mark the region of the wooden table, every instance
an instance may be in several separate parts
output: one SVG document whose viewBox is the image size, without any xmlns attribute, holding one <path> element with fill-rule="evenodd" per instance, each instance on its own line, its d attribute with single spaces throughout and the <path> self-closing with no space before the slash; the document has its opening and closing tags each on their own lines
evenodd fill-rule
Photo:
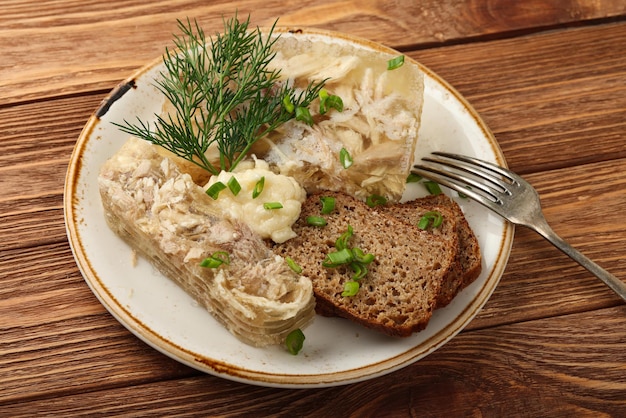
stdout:
<svg viewBox="0 0 626 418">
<path fill-rule="evenodd" d="M 252 24 L 267 25 L 279 16 L 281 25 L 320 27 L 350 33 L 391 46 L 422 62 L 456 87 L 478 110 L 497 138 L 511 167 L 532 182 L 542 195 L 546 216 L 557 232 L 618 277 L 626 278 L 626 191 L 626 3 L 622 0 L 510 1 L 506 0 L 342 1 L 207 1 L 71 0 L 43 1 L 11 0 L 3 3 L 0 15 L 0 337 L 0 416 L 65 415 L 186 415 L 393 416 L 626 416 L 626 305 L 603 284 L 531 231 L 518 228 L 507 269 L 490 301 L 464 331 L 432 355 L 404 369 L 370 381 L 334 388 L 291 390 L 246 385 L 201 373 L 166 357 L 134 337 L 107 312 L 90 291 L 75 265 L 65 232 L 63 213 L 63 185 L 68 162 L 81 128 L 109 91 L 135 70 L 162 54 L 176 30 L 176 18 L 195 17 L 210 34 L 222 28 L 222 16 L 251 14 Z"/>
</svg>

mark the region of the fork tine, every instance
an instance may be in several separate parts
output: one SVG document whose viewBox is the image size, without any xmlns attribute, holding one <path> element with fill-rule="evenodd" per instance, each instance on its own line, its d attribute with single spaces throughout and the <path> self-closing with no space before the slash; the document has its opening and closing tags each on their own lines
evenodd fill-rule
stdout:
<svg viewBox="0 0 626 418">
<path fill-rule="evenodd" d="M 486 174 L 496 174 L 507 179 L 512 183 L 520 183 L 521 177 L 510 171 L 502 167 L 490 162 L 464 155 L 436 151 L 431 154 L 442 157 L 447 159 L 456 161 L 456 166 L 466 168 L 479 169 Z M 436 159 L 437 162 L 449 165 L 449 164 L 446 160 Z"/>
<path fill-rule="evenodd" d="M 501 205 L 503 201 L 488 187 L 472 179 L 466 177 L 462 177 L 455 173 L 448 171 L 441 170 L 433 166 L 423 165 L 414 165 L 412 172 L 421 176 L 432 180 L 438 183 L 448 187 L 471 198 L 488 207 L 492 207 L 496 204 Z M 477 192 L 479 189 L 482 193 Z M 468 188 L 469 185 L 473 188 Z"/>
<path fill-rule="evenodd" d="M 433 157 L 426 157 L 422 159 L 426 164 L 414 166 L 413 172 L 417 174 L 435 181 L 466 195 L 484 205 L 493 209 L 504 204 L 501 194 L 512 195 L 511 187 L 519 186 L 519 181 L 515 174 L 499 166 L 489 162 L 467 156 L 442 152 L 432 152 Z M 469 176 L 462 174 L 469 172 Z M 427 163 L 435 163 L 435 165 Z"/>
<path fill-rule="evenodd" d="M 510 194 L 509 185 L 511 184 L 511 180 L 507 178 L 504 181 L 501 176 L 495 177 L 491 171 L 480 166 L 461 160 L 447 160 L 436 155 L 433 157 L 425 157 L 421 160 L 430 163 L 435 163 L 437 167 L 445 167 L 446 170 L 442 173 L 454 172 L 460 175 L 466 173 L 470 174 L 472 176 L 463 176 L 463 179 L 467 179 L 468 183 L 472 183 L 470 179 L 478 179 L 481 181 L 480 185 L 488 186 L 501 193 Z M 488 190 L 483 187 L 481 187 L 476 183 L 471 184 L 487 192 Z"/>
</svg>

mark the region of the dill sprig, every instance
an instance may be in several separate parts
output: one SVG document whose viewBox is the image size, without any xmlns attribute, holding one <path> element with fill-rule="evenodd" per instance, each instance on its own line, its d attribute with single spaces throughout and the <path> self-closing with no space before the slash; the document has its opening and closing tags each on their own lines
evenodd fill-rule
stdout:
<svg viewBox="0 0 626 418">
<path fill-rule="evenodd" d="M 254 143 L 298 114 L 295 110 L 308 110 L 308 106 L 317 97 L 325 82 L 311 83 L 304 89 L 299 90 L 279 80 L 280 70 L 267 68 L 276 53 L 272 50 L 277 38 L 272 36 L 276 22 L 265 37 L 259 28 L 248 32 L 250 17 L 241 23 L 236 17 L 224 22 L 224 32 L 208 40 L 196 21 L 177 21 L 183 36 L 175 35 L 175 51 L 166 49 L 163 59 L 166 70 L 156 82 L 157 87 L 172 105 L 173 111 L 164 116 L 156 115 L 154 126 L 137 118 L 136 125 L 124 120 L 124 124 L 116 124 L 122 131 L 158 145 L 214 174 L 224 170 L 232 170 L 246 155 Z M 212 145 L 216 145 L 220 158 L 218 166 L 209 161 L 205 154 Z"/>
</svg>

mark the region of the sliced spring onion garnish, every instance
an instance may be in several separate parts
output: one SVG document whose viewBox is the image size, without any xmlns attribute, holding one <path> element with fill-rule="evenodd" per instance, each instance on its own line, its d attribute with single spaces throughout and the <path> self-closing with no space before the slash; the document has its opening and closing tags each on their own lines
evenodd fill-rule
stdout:
<svg viewBox="0 0 626 418">
<path fill-rule="evenodd" d="M 338 111 L 338 112 L 342 112 L 344 104 L 340 96 L 334 95 L 330 95 L 326 101 L 326 105 L 328 108 L 332 108 Z"/>
<path fill-rule="evenodd" d="M 308 108 L 304 107 L 296 107 L 295 110 L 295 115 L 296 120 L 304 122 L 310 126 L 312 126 L 314 123 L 313 119 Z"/>
<path fill-rule="evenodd" d="M 467 196 L 466 194 L 461 192 L 457 192 L 457 193 L 460 198 L 466 199 L 468 198 L 468 194 Z M 471 186 L 467 186 L 465 187 L 469 190 L 472 190 Z"/>
<path fill-rule="evenodd" d="M 428 180 L 430 181 L 424 181 L 423 183 L 426 188 L 431 195 L 438 195 L 442 193 L 442 191 L 439 184 L 433 181 Z"/>
<path fill-rule="evenodd" d="M 300 352 L 303 347 L 304 339 L 305 341 L 305 336 L 301 329 L 298 328 L 292 331 L 288 334 L 286 338 L 285 343 L 287 349 L 291 354 L 296 355 Z"/>
<path fill-rule="evenodd" d="M 212 185 L 206 190 L 206 194 L 212 198 L 212 199 L 217 200 L 218 197 L 220 192 L 226 188 L 226 184 L 225 186 L 223 182 L 217 182 Z"/>
<path fill-rule="evenodd" d="M 389 60 L 388 60 L 387 64 L 387 68 L 388 70 L 392 70 L 396 69 L 400 67 L 404 64 L 404 59 L 405 59 L 404 55 L 400 55 L 396 57 Z"/>
<path fill-rule="evenodd" d="M 350 154 L 347 149 L 343 148 L 340 151 L 340 155 L 339 155 L 341 166 L 345 169 L 349 168 L 353 163 L 353 160 Z"/>
<path fill-rule="evenodd" d="M 283 205 L 279 202 L 265 202 L 263 205 L 264 209 L 269 210 L 283 209 Z"/>
<path fill-rule="evenodd" d="M 241 190 L 241 186 L 237 179 L 233 176 L 234 177 L 231 177 L 227 183 L 227 186 L 234 196 L 237 196 L 238 194 Z"/>
<path fill-rule="evenodd" d="M 322 227 L 326 225 L 327 224 L 326 220 L 322 217 L 316 216 L 308 216 L 306 219 L 307 224 L 313 226 Z"/>
<path fill-rule="evenodd" d="M 252 192 L 252 198 L 254 199 L 258 197 L 262 192 L 264 188 L 265 177 L 263 175 L 257 182 Z"/>
<path fill-rule="evenodd" d="M 423 179 L 422 176 L 419 175 L 414 173 L 411 173 L 407 176 L 406 183 L 415 183 L 420 181 Z"/>
<path fill-rule="evenodd" d="M 283 106 L 287 112 L 292 113 L 294 112 L 295 108 L 295 106 L 291 100 L 290 96 L 289 95 L 285 95 L 282 102 L 283 104 Z"/>
<path fill-rule="evenodd" d="M 428 211 L 422 216 L 418 222 L 418 227 L 423 230 L 427 229 L 430 224 L 434 229 L 440 227 L 443 221 L 443 217 L 441 213 L 437 211 Z"/>
<path fill-rule="evenodd" d="M 339 112 L 343 112 L 343 102 L 340 96 L 333 95 L 329 94 L 327 90 L 321 89 L 319 93 L 320 103 L 320 114 L 323 115 L 330 109 L 333 108 Z"/>
<path fill-rule="evenodd" d="M 326 103 L 330 95 L 326 89 L 321 89 L 319 92 L 320 106 L 319 113 L 322 115 L 326 113 L 328 109 Z"/>
<path fill-rule="evenodd" d="M 335 242 L 335 246 L 337 250 L 342 250 L 346 248 L 348 248 L 348 240 L 352 237 L 353 233 L 353 228 L 349 225 L 348 224 L 347 231 L 342 234 Z"/>
<path fill-rule="evenodd" d="M 341 296 L 353 296 L 359 291 L 359 285 L 355 282 L 360 280 L 367 275 L 368 271 L 367 265 L 375 260 L 375 255 L 366 253 L 361 249 L 357 247 L 350 248 L 347 243 L 354 233 L 352 228 L 349 224 L 347 230 L 335 242 L 336 251 L 328 253 L 322 264 L 325 268 L 335 268 L 344 265 L 348 265 L 354 273 L 351 281 L 345 283 L 344 291 Z"/>
<path fill-rule="evenodd" d="M 368 271 L 368 270 L 365 264 L 358 262 L 352 262 L 350 265 L 355 274 L 353 275 L 352 280 L 357 281 L 361 280 L 361 279 L 367 275 Z"/>
<path fill-rule="evenodd" d="M 343 264 L 348 264 L 354 260 L 354 255 L 351 249 L 347 248 L 343 248 L 343 249 L 333 252 L 328 253 L 325 259 L 322 263 L 323 266 L 329 268 L 333 268 Z"/>
<path fill-rule="evenodd" d="M 333 212 L 335 208 L 335 205 L 336 201 L 334 197 L 331 197 L 325 196 L 320 198 L 322 205 L 321 213 L 324 214 L 329 214 Z"/>
<path fill-rule="evenodd" d="M 360 286 L 359 282 L 353 280 L 345 282 L 344 285 L 344 291 L 342 292 L 342 296 L 347 297 L 354 296 L 358 293 Z"/>
<path fill-rule="evenodd" d="M 383 196 L 372 194 L 366 198 L 366 204 L 371 208 L 378 206 L 384 205 L 387 203 L 387 199 Z"/>
<path fill-rule="evenodd" d="M 223 251 L 218 251 L 213 253 L 210 257 L 205 258 L 200 264 L 201 267 L 210 268 L 216 268 L 224 264 L 229 265 L 230 261 L 229 254 Z"/>
<path fill-rule="evenodd" d="M 363 264 L 367 264 L 371 263 L 374 259 L 375 258 L 373 254 L 367 253 L 367 255 L 364 251 L 357 247 L 354 247 L 352 250 L 354 257 L 355 261 L 356 261 Z"/>
<path fill-rule="evenodd" d="M 295 262 L 292 258 L 288 257 L 286 257 L 285 260 L 287 264 L 291 270 L 298 274 L 302 273 L 302 267 Z"/>
<path fill-rule="evenodd" d="M 215 259 L 211 257 L 208 257 L 203 260 L 200 264 L 201 267 L 210 268 L 216 268 L 223 264 L 223 261 L 219 260 L 220 259 Z"/>
</svg>

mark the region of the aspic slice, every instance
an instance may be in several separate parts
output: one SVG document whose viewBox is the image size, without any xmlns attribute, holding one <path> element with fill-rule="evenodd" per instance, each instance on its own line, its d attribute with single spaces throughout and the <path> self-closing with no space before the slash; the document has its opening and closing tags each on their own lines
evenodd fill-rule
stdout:
<svg viewBox="0 0 626 418">
<path fill-rule="evenodd" d="M 232 333 L 246 343 L 258 346 L 282 343 L 290 331 L 306 326 L 314 317 L 314 300 L 310 280 L 294 273 L 287 265 L 284 259 L 273 254 L 259 237 L 244 224 L 231 221 L 217 210 L 202 188 L 194 183 L 188 174 L 181 173 L 175 163 L 158 153 L 155 146 L 141 140 L 131 138 L 117 153 L 103 165 L 98 181 L 106 219 L 109 227 L 164 274 L 179 285 L 210 312 Z M 216 253 L 228 254 L 229 262 L 215 268 L 201 267 L 200 262 Z"/>
<path fill-rule="evenodd" d="M 405 188 L 405 181 L 413 163 L 422 109 L 424 84 L 422 72 L 417 65 L 408 63 L 390 71 L 386 65 L 398 55 L 372 49 L 339 38 L 331 40 L 304 33 L 283 33 L 275 45 L 276 55 L 270 65 L 280 69 L 285 82 L 294 83 L 303 88 L 309 83 L 327 79 L 325 88 L 329 94 L 339 96 L 344 104 L 341 112 L 331 109 L 322 115 L 316 102 L 309 107 L 315 123 L 311 126 L 296 120 L 289 121 L 257 147 L 258 155 L 276 166 L 281 173 L 295 177 L 307 191 L 328 190 L 342 191 L 361 198 L 374 194 L 381 195 L 392 201 L 399 200 Z M 343 148 L 351 160 L 348 165 L 340 156 Z"/>
</svg>

